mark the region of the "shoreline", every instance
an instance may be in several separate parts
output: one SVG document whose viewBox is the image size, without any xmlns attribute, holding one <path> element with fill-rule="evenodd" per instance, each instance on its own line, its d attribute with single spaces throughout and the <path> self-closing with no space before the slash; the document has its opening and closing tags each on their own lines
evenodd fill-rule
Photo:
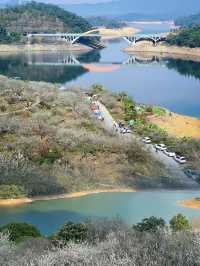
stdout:
<svg viewBox="0 0 200 266">
<path fill-rule="evenodd" d="M 152 115 L 148 117 L 147 116 L 148 121 L 154 124 L 155 124 L 166 131 L 169 135 L 174 136 L 180 138 L 187 137 L 196 139 L 200 140 L 200 120 L 198 117 L 194 117 L 176 113 L 169 111 L 169 113 L 160 116 L 156 115 Z"/>
<path fill-rule="evenodd" d="M 125 189 L 117 188 L 115 189 L 101 189 L 76 192 L 69 193 L 57 195 L 38 196 L 30 198 L 26 197 L 15 199 L 0 199 L 0 206 L 11 206 L 19 205 L 27 203 L 31 203 L 37 201 L 44 201 L 61 199 L 76 198 L 85 196 L 90 195 L 102 193 L 108 193 L 110 192 L 115 193 L 122 192 L 126 193 L 135 192 L 137 191 L 134 189 Z"/>
<path fill-rule="evenodd" d="M 28 45 L 30 44 L 22 45 L 18 45 L 10 44 L 12 45 L 1 44 L 0 47 L 0 51 L 1 53 L 12 52 L 16 53 L 17 52 L 37 52 L 42 51 L 40 52 L 55 51 L 89 51 L 92 49 L 89 47 L 84 45 L 76 44 L 72 46 L 63 45 L 57 44 L 38 44 Z"/>
<path fill-rule="evenodd" d="M 183 207 L 193 209 L 200 209 L 200 199 L 198 200 L 195 198 L 191 199 L 189 199 L 178 201 L 177 200 L 177 204 Z"/>
<path fill-rule="evenodd" d="M 128 54 L 132 54 L 139 53 L 149 55 L 155 55 L 157 54 L 162 57 L 169 57 L 169 56 L 176 59 L 181 59 L 190 60 L 198 62 L 200 62 L 200 48 L 190 48 L 186 47 L 170 46 L 165 45 L 161 44 L 157 46 L 153 46 L 148 44 L 138 44 L 140 45 L 130 46 L 122 50 Z"/>
</svg>

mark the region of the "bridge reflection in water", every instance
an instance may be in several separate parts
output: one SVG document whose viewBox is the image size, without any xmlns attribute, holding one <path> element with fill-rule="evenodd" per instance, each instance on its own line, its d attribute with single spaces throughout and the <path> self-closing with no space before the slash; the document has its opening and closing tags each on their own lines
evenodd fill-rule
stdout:
<svg viewBox="0 0 200 266">
<path fill-rule="evenodd" d="M 148 65 L 149 64 L 155 64 L 159 63 L 162 64 L 163 60 L 157 56 L 145 57 L 138 56 L 134 55 L 129 55 L 128 59 L 127 59 L 122 62 L 110 62 L 106 61 L 94 62 L 83 62 L 79 60 L 79 56 L 77 56 L 73 54 L 69 54 L 64 57 L 64 58 L 60 59 L 59 58 L 57 62 L 34 61 L 34 63 L 29 56 L 28 64 L 30 65 L 43 66 L 81 66 L 85 68 L 90 71 L 98 71 L 96 72 L 103 71 L 101 72 L 106 71 L 105 72 L 117 70 L 120 67 L 124 65 L 129 65 L 144 64 Z"/>
</svg>

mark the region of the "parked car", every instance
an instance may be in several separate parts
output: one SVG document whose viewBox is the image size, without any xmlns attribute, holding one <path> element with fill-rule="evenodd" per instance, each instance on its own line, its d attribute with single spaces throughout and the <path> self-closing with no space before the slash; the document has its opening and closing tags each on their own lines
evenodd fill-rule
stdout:
<svg viewBox="0 0 200 266">
<path fill-rule="evenodd" d="M 132 132 L 130 129 L 126 128 L 126 132 L 127 134 L 131 134 Z"/>
<path fill-rule="evenodd" d="M 167 148 L 165 144 L 156 144 L 155 147 L 157 150 L 163 151 L 167 150 Z"/>
<path fill-rule="evenodd" d="M 150 144 L 152 142 L 150 138 L 149 137 L 145 137 L 141 140 L 146 144 Z"/>
<path fill-rule="evenodd" d="M 184 172 L 188 177 L 194 180 L 199 183 L 200 183 L 200 171 L 196 171 L 191 169 L 185 169 Z"/>
<path fill-rule="evenodd" d="M 187 162 L 186 158 L 184 156 L 176 155 L 174 158 L 178 163 L 183 164 Z"/>
<path fill-rule="evenodd" d="M 164 154 L 165 154 L 170 157 L 175 157 L 176 155 L 176 153 L 171 151 L 167 149 L 165 151 L 164 149 Z"/>
<path fill-rule="evenodd" d="M 125 123 L 119 122 L 118 125 L 119 128 L 124 128 L 125 125 L 123 124 Z"/>
</svg>

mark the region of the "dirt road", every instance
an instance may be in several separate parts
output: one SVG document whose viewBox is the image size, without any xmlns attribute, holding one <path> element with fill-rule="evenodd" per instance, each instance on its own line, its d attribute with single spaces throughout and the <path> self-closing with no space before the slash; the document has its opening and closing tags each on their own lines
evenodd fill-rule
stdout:
<svg viewBox="0 0 200 266">
<path fill-rule="evenodd" d="M 184 172 L 184 166 L 181 165 L 174 160 L 174 159 L 167 156 L 162 152 L 160 151 L 156 152 L 155 148 L 151 145 L 147 145 L 143 144 L 141 139 L 133 134 L 122 134 L 118 131 L 119 132 L 116 131 L 114 126 L 116 122 L 113 118 L 110 113 L 104 105 L 98 101 L 97 102 L 97 103 L 104 119 L 103 123 L 102 121 L 102 126 L 108 131 L 115 134 L 120 138 L 123 138 L 130 142 L 134 139 L 135 139 L 141 143 L 141 145 L 145 145 L 146 149 L 152 154 L 155 159 L 163 164 L 164 164 L 169 176 L 174 177 L 178 180 L 181 185 L 182 183 L 185 187 L 192 188 L 196 188 L 200 185 L 194 181 L 187 177 Z"/>
</svg>

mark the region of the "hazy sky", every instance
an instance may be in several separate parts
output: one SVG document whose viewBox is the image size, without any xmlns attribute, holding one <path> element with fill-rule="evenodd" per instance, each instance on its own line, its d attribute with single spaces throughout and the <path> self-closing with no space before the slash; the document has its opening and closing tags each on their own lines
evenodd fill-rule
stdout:
<svg viewBox="0 0 200 266">
<path fill-rule="evenodd" d="M 56 3 L 59 4 L 71 4 L 86 3 L 96 3 L 105 2 L 109 2 L 112 0 L 36 0 L 39 2 L 53 3 L 56 4 Z"/>
</svg>

